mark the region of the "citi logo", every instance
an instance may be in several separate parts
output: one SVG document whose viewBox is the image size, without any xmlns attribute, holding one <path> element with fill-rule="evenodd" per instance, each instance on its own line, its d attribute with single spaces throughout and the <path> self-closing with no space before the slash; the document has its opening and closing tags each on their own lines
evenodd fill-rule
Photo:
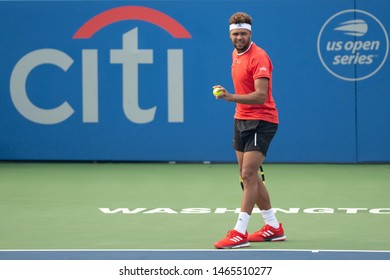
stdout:
<svg viewBox="0 0 390 280">
<path fill-rule="evenodd" d="M 73 57 L 61 50 L 52 48 L 43 48 L 26 53 L 15 65 L 10 76 L 10 93 L 13 104 L 20 114 L 32 122 L 43 124 L 57 124 L 65 121 L 71 117 L 75 111 L 71 104 L 65 99 L 62 104 L 53 108 L 43 108 L 36 104 L 29 98 L 27 81 L 31 73 L 37 71 L 44 65 L 57 68 L 66 73 L 74 63 Z M 134 123 L 141 124 L 152 122 L 155 117 L 157 106 L 142 109 L 139 103 L 139 65 L 144 64 L 154 64 L 154 49 L 141 49 L 138 45 L 138 27 L 130 30 L 122 35 L 122 49 L 109 49 L 109 63 L 121 66 L 122 70 L 122 101 L 123 111 L 128 120 Z M 73 36 L 73 40 L 88 40 L 104 28 L 118 22 L 134 20 L 146 22 L 159 27 L 170 34 L 175 39 L 190 39 L 191 35 L 179 22 L 164 13 L 150 8 L 135 6 L 122 6 L 105 11 L 93 17 L 80 27 Z M 83 123 L 99 123 L 99 49 L 81 49 L 81 65 L 82 119 Z M 167 88 L 155 90 L 161 92 L 166 92 L 167 100 L 167 119 L 169 123 L 177 123 L 184 122 L 183 49 L 167 49 L 166 54 L 166 73 L 160 73 L 167 77 Z"/>
<path fill-rule="evenodd" d="M 376 17 L 369 13 L 361 10 L 346 10 L 335 14 L 326 21 L 320 30 L 317 42 L 317 51 L 321 62 L 328 72 L 340 79 L 348 81 L 357 81 L 366 79 L 377 73 L 382 67 L 386 61 L 389 48 L 389 41 L 386 29 L 380 21 Z"/>
</svg>

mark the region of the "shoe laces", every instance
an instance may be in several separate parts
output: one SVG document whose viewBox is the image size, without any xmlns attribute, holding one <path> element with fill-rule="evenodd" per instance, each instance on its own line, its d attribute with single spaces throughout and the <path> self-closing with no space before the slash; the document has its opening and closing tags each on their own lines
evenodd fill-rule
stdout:
<svg viewBox="0 0 390 280">
<path fill-rule="evenodd" d="M 234 237 L 235 235 L 235 234 L 234 230 L 229 230 L 227 233 L 226 237 Z"/>
<path fill-rule="evenodd" d="M 263 234 L 265 231 L 270 230 L 273 228 L 267 224 L 263 226 L 259 231 L 260 234 Z"/>
<path fill-rule="evenodd" d="M 246 236 L 247 234 L 246 232 L 246 235 L 242 234 L 239 232 L 235 230 L 229 230 L 227 233 L 226 237 L 234 237 L 239 235 L 242 236 Z"/>
</svg>

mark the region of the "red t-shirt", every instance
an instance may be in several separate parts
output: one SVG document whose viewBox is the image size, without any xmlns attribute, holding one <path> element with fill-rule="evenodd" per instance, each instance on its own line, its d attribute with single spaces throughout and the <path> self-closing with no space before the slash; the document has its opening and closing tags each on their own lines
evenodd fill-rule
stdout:
<svg viewBox="0 0 390 280">
<path fill-rule="evenodd" d="M 235 94 L 248 94 L 255 91 L 254 81 L 259 78 L 267 78 L 269 79 L 267 96 L 264 104 L 242 104 L 236 103 L 236 109 L 234 117 L 235 119 L 248 120 L 262 120 L 274 123 L 279 123 L 276 105 L 272 96 L 272 71 L 273 67 L 270 59 L 266 52 L 254 43 L 252 43 L 248 50 L 242 54 L 238 54 L 236 50 L 233 51 L 232 56 L 232 76 L 235 90 Z"/>
</svg>

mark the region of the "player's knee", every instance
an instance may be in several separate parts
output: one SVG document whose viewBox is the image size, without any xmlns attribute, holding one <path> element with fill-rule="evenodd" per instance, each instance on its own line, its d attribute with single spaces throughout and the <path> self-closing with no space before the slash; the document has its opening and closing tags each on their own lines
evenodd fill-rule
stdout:
<svg viewBox="0 0 390 280">
<path fill-rule="evenodd" d="M 244 185 L 249 185 L 255 183 L 257 179 L 257 171 L 248 169 L 242 169 L 241 174 L 240 173 L 243 183 L 244 181 Z"/>
</svg>

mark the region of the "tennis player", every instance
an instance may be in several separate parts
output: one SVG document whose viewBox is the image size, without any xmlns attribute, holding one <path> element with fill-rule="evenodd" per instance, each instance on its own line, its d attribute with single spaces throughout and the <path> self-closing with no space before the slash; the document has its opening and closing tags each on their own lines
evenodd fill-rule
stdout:
<svg viewBox="0 0 390 280">
<path fill-rule="evenodd" d="M 222 93 L 215 98 L 236 103 L 236 108 L 234 118 L 234 128 L 233 147 L 236 152 L 240 174 L 244 187 L 240 212 L 234 229 L 228 231 L 227 236 L 214 244 L 215 248 L 222 249 L 248 247 L 251 242 L 276 241 L 282 241 L 286 239 L 282 225 L 277 219 L 271 206 L 269 194 L 265 186 L 258 176 L 258 171 L 266 156 L 270 144 L 278 128 L 278 111 L 272 95 L 272 63 L 266 52 L 251 41 L 252 29 L 252 19 L 247 13 L 239 12 L 230 16 L 230 38 L 235 48 L 232 54 L 232 64 L 231 68 L 235 94 L 229 93 L 221 84 L 213 87 L 221 87 Z M 265 224 L 260 230 L 248 235 L 247 228 L 255 204 L 260 208 Z"/>
</svg>

